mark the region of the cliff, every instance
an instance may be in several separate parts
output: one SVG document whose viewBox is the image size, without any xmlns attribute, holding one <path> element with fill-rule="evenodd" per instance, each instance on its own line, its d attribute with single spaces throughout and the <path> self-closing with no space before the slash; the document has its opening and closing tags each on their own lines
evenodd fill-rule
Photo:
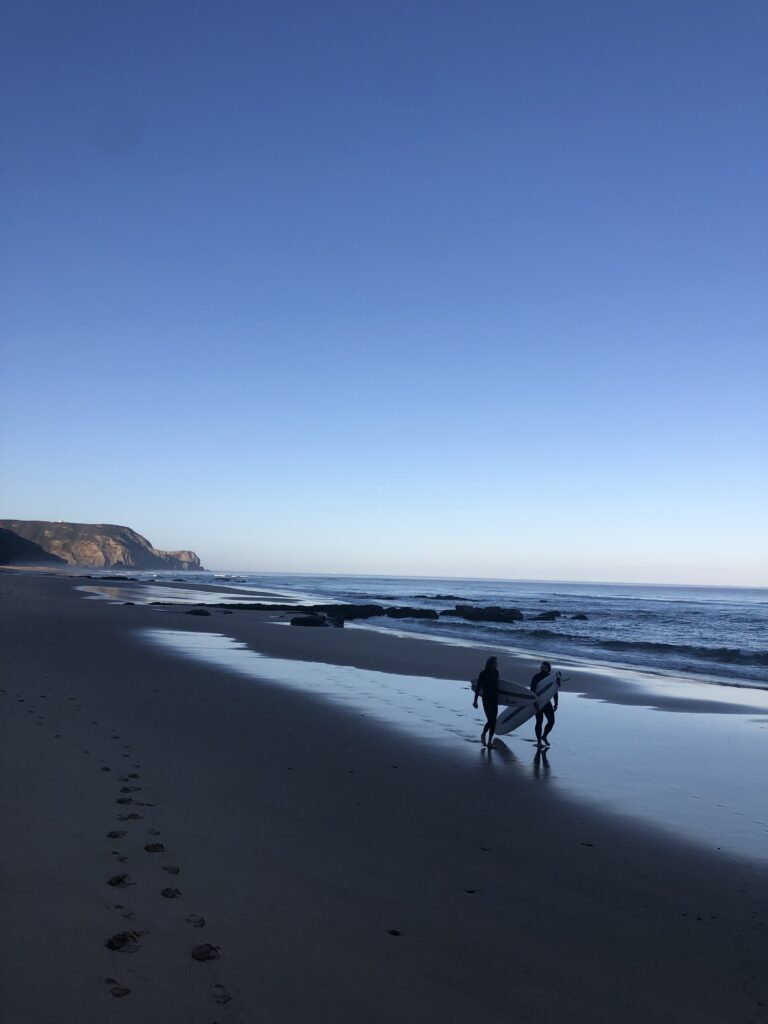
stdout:
<svg viewBox="0 0 768 1024">
<path fill-rule="evenodd" d="M 66 564 L 63 560 L 51 554 L 38 545 L 7 529 L 0 528 L 0 565 L 10 565 L 14 564 L 27 565 L 62 565 Z"/>
<path fill-rule="evenodd" d="M 145 570 L 198 570 L 202 568 L 198 557 L 194 552 L 181 550 L 168 552 L 155 549 L 148 540 L 128 527 L 108 524 L 86 524 L 40 521 L 0 520 L 0 528 L 13 533 L 17 537 L 36 545 L 46 553 L 71 565 L 101 568 L 127 568 Z"/>
</svg>

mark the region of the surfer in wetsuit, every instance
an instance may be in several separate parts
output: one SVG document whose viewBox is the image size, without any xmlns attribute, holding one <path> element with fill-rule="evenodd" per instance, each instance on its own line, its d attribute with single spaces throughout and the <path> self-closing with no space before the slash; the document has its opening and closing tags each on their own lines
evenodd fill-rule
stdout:
<svg viewBox="0 0 768 1024">
<path fill-rule="evenodd" d="M 483 709 L 486 716 L 486 723 L 481 734 L 481 743 L 491 749 L 498 712 L 498 692 L 499 672 L 497 666 L 497 658 L 493 655 L 487 661 L 477 680 L 477 687 L 473 702 L 473 707 L 478 708 L 478 697 L 482 697 Z"/>
<path fill-rule="evenodd" d="M 556 690 L 553 698 L 541 709 L 536 711 L 535 722 L 535 731 L 538 747 L 550 747 L 547 737 L 555 725 L 555 715 L 558 705 L 558 694 Z M 553 672 L 550 662 L 543 661 L 540 667 L 540 671 L 534 675 L 531 681 L 531 690 L 536 694 L 540 684 Z M 542 736 L 542 724 L 546 716 L 547 723 Z"/>
</svg>

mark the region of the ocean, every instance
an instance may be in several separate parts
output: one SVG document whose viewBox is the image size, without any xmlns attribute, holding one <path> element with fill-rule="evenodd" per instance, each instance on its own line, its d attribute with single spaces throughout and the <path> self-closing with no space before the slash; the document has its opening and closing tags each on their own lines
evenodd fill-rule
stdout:
<svg viewBox="0 0 768 1024">
<path fill-rule="evenodd" d="M 680 675 L 711 682 L 768 688 L 768 589 L 690 586 L 665 586 L 589 583 L 334 575 L 267 574 L 248 572 L 208 573 L 184 573 L 183 581 L 219 584 L 253 594 L 256 601 L 289 599 L 298 603 L 376 603 L 385 607 L 409 605 L 441 612 L 461 604 L 520 609 L 524 620 L 512 623 L 476 622 L 444 617 L 433 620 L 375 618 L 355 623 L 355 627 L 383 629 L 493 647 L 500 651 L 521 652 L 552 660 L 568 659 Z M 131 574 L 160 583 L 166 574 Z M 547 611 L 561 614 L 546 621 L 536 617 Z"/>
</svg>

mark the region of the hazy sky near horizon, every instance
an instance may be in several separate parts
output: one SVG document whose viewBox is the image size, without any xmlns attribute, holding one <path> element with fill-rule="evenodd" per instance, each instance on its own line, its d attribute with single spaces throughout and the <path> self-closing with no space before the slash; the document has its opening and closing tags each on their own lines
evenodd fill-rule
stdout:
<svg viewBox="0 0 768 1024">
<path fill-rule="evenodd" d="M 2 517 L 126 523 L 163 548 L 193 547 L 209 568 L 767 585 L 768 153 L 766 130 L 768 7 L 759 0 L 655 0 L 552 2 L 249 2 L 5 0 L 0 18 L 1 235 L 2 425 Z"/>
</svg>

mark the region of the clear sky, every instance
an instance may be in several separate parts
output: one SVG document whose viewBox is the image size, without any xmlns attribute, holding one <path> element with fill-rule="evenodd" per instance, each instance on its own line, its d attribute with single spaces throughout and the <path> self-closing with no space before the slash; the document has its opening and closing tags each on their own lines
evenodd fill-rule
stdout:
<svg viewBox="0 0 768 1024">
<path fill-rule="evenodd" d="M 761 0 L 432 0 L 265 1 L 235 0 L 3 0 L 1 29 L 2 516 L 127 524 L 163 548 L 193 547 L 210 568 L 767 585 L 768 177 L 768 6 Z"/>
</svg>

